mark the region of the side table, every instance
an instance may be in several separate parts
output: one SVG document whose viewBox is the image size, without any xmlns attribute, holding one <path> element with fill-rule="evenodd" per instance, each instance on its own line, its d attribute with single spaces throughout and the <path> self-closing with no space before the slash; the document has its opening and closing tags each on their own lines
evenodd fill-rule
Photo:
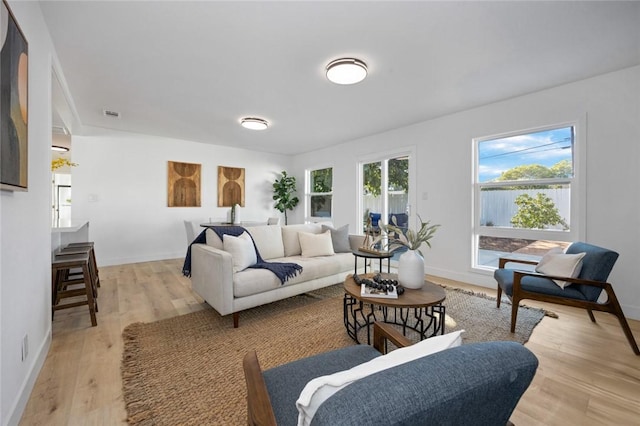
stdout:
<svg viewBox="0 0 640 426">
<path fill-rule="evenodd" d="M 379 259 L 379 271 L 382 272 L 383 264 L 383 260 L 386 259 L 388 263 L 387 268 L 387 273 L 390 273 L 390 261 L 393 253 L 389 252 L 373 253 L 363 251 L 356 249 L 351 251 L 354 256 L 354 273 L 357 273 L 358 269 L 357 264 L 358 258 L 365 258 L 364 273 L 367 274 L 367 259 Z"/>
</svg>

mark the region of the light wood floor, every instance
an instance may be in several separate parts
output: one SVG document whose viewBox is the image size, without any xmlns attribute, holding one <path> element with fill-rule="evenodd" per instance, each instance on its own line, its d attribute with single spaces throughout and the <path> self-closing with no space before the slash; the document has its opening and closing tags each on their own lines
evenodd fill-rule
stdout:
<svg viewBox="0 0 640 426">
<path fill-rule="evenodd" d="M 190 280 L 181 276 L 182 259 L 178 259 L 100 268 L 102 286 L 99 295 L 98 327 L 91 327 L 86 307 L 58 311 L 54 320 L 52 346 L 23 415 L 20 425 L 119 425 L 127 423 L 121 389 L 120 365 L 122 352 L 121 332 L 128 324 L 139 321 L 148 322 L 203 309 L 202 300 L 190 290 Z M 640 358 L 632 353 L 615 316 L 596 313 L 597 324 L 591 323 L 585 310 L 528 302 L 533 306 L 544 307 L 557 313 L 560 319 L 545 317 L 536 328 L 526 346 L 538 356 L 540 365 L 533 382 L 521 400 L 511 419 L 517 425 L 640 425 Z M 492 290 L 448 281 L 452 285 L 492 294 Z M 629 321 L 636 337 L 640 341 L 640 321 Z"/>
</svg>

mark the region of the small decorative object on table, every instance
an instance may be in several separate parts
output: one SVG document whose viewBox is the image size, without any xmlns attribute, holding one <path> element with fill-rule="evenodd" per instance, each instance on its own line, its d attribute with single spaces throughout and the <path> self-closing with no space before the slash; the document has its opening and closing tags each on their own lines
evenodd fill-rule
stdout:
<svg viewBox="0 0 640 426">
<path fill-rule="evenodd" d="M 235 224 L 240 224 L 240 205 L 238 204 L 234 204 L 231 208 L 231 214 L 230 223 Z"/>
<path fill-rule="evenodd" d="M 367 218 L 365 234 L 365 238 L 363 241 L 362 246 L 358 248 L 360 251 L 368 253 L 377 254 L 388 254 L 390 251 L 377 248 L 382 245 L 381 237 L 374 237 L 374 234 L 372 224 L 372 220 L 370 215 L 368 215 Z"/>
<path fill-rule="evenodd" d="M 395 299 L 400 295 L 404 293 L 404 288 L 398 284 L 397 279 L 387 278 L 383 278 L 380 274 L 376 274 L 372 279 L 364 278 L 359 277 L 356 273 L 353 276 L 355 283 L 361 286 L 361 296 L 366 297 L 390 298 Z"/>
<path fill-rule="evenodd" d="M 392 217 L 393 224 L 383 225 L 381 227 L 387 235 L 388 239 L 386 246 L 391 252 L 405 246 L 408 250 L 400 256 L 398 268 L 398 282 L 406 288 L 417 289 L 422 287 L 424 283 L 424 259 L 419 247 L 424 243 L 431 248 L 430 240 L 440 225 L 430 225 L 430 221 L 423 222 L 419 214 L 420 228 L 417 232 L 411 229 L 398 227 L 395 216 Z"/>
</svg>

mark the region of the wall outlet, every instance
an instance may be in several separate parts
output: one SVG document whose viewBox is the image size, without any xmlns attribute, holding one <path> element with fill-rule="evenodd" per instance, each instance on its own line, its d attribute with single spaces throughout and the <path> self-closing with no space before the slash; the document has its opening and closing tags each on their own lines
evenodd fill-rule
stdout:
<svg viewBox="0 0 640 426">
<path fill-rule="evenodd" d="M 27 359 L 29 350 L 28 343 L 28 335 L 25 335 L 22 340 L 22 361 L 24 361 Z"/>
</svg>

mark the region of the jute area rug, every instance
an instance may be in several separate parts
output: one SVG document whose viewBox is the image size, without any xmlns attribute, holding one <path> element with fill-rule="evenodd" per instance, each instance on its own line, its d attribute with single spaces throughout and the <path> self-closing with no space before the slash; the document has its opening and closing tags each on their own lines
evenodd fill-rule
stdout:
<svg viewBox="0 0 640 426">
<path fill-rule="evenodd" d="M 263 370 L 314 354 L 354 344 L 347 335 L 343 323 L 342 284 L 241 312 L 239 329 L 233 329 L 230 316 L 222 317 L 212 309 L 208 309 L 151 323 L 134 323 L 123 331 L 124 347 L 122 369 L 124 398 L 130 425 L 246 425 L 246 398 L 242 359 L 247 351 L 256 349 Z M 520 307 L 515 335 L 509 332 L 511 306 L 506 299 L 500 309 L 496 308 L 495 298 L 446 287 L 446 332 L 464 329 L 463 338 L 464 343 L 495 340 L 512 340 L 524 343 L 545 314 L 543 310 Z M 366 337 L 359 339 L 366 342 Z"/>
</svg>

